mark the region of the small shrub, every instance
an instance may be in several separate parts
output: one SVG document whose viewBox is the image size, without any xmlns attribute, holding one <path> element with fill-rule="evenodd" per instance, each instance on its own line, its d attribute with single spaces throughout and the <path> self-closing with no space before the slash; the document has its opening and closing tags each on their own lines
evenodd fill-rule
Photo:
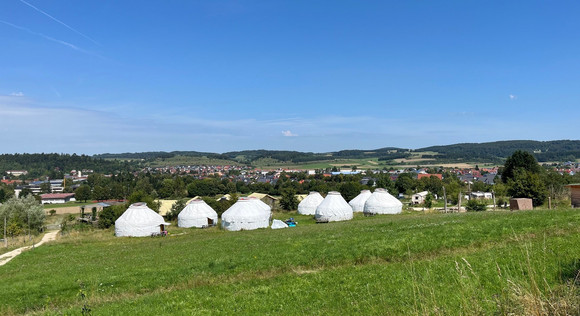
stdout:
<svg viewBox="0 0 580 316">
<path fill-rule="evenodd" d="M 484 201 L 480 201 L 475 199 L 471 199 L 467 202 L 466 209 L 468 211 L 485 211 L 486 209 L 486 204 Z"/>
<path fill-rule="evenodd" d="M 55 215 L 57 211 L 55 209 L 51 209 L 49 212 L 50 216 L 54 216 Z"/>
</svg>

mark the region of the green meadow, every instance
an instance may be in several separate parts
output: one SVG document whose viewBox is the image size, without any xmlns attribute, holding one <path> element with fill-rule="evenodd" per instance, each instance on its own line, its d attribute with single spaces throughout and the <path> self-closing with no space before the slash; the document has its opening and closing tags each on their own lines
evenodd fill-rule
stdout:
<svg viewBox="0 0 580 316">
<path fill-rule="evenodd" d="M 576 315 L 580 313 L 578 279 L 580 263 L 580 214 L 577 210 L 538 210 L 525 212 L 488 212 L 453 214 L 409 214 L 367 217 L 358 214 L 352 221 L 316 225 L 310 217 L 278 212 L 275 217 L 283 219 L 293 216 L 299 221 L 298 227 L 279 230 L 264 229 L 229 233 L 216 227 L 208 229 L 183 229 L 172 226 L 169 237 L 115 238 L 113 230 L 95 230 L 73 231 L 54 242 L 24 253 L 0 268 L 0 314 L 101 315 L 285 314 L 470 315 Z"/>
</svg>

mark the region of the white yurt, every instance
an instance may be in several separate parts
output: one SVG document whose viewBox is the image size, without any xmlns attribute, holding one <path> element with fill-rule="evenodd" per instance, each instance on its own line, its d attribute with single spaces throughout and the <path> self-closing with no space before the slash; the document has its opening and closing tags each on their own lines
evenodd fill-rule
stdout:
<svg viewBox="0 0 580 316">
<path fill-rule="evenodd" d="M 272 214 L 270 206 L 261 200 L 255 197 L 248 197 L 247 199 L 254 203 L 259 207 L 264 210 L 270 220 Z"/>
<path fill-rule="evenodd" d="M 161 232 L 165 230 L 165 226 L 171 224 L 165 222 L 164 218 L 148 207 L 146 203 L 140 202 L 129 205 L 131 206 L 115 221 L 115 235 L 118 237 L 123 237 L 127 236 L 138 237 L 150 236 Z"/>
<path fill-rule="evenodd" d="M 205 201 L 201 200 L 194 200 L 189 203 L 186 206 L 178 215 L 178 226 L 187 228 L 191 227 L 195 227 L 202 228 L 217 225 L 218 219 L 218 215 Z"/>
<path fill-rule="evenodd" d="M 269 225 L 270 215 L 257 203 L 251 199 L 245 198 L 241 198 L 223 213 L 221 217 L 222 227 L 227 230 L 233 231 L 246 230 L 251 230 L 261 228 L 267 228 Z"/>
<path fill-rule="evenodd" d="M 390 194 L 384 189 L 376 189 L 375 191 L 367 200 L 364 207 L 364 213 L 369 215 L 378 214 L 400 214 L 402 211 L 402 203 L 396 198 Z"/>
<path fill-rule="evenodd" d="M 297 209 L 299 214 L 306 215 L 314 215 L 316 211 L 316 208 L 321 204 L 324 199 L 320 194 L 321 193 L 315 192 L 313 191 L 300 202 Z"/>
<path fill-rule="evenodd" d="M 367 200 L 372 194 L 369 190 L 362 190 L 361 193 L 351 200 L 349 203 L 353 210 L 353 212 L 363 212 L 365 203 Z"/>
<path fill-rule="evenodd" d="M 331 191 L 317 208 L 315 214 L 315 218 L 317 222 L 327 222 L 349 220 L 353 218 L 353 211 L 351 207 L 344 199 L 339 192 Z"/>
</svg>

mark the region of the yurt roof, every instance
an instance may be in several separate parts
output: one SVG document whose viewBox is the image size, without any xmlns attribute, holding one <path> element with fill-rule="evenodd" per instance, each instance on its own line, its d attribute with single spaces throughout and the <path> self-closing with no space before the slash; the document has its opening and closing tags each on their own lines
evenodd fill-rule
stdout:
<svg viewBox="0 0 580 316">
<path fill-rule="evenodd" d="M 206 203 L 202 200 L 193 200 L 185 206 L 183 210 L 178 214 L 179 218 L 187 218 L 192 217 L 190 218 L 207 217 L 217 217 L 217 213 Z"/>
<path fill-rule="evenodd" d="M 153 223 L 161 225 L 161 224 L 170 225 L 170 223 L 166 223 L 163 217 L 148 207 L 145 202 L 139 202 L 137 203 L 132 203 L 129 207 L 116 221 L 125 222 L 137 225 L 143 223 L 149 224 Z"/>
<path fill-rule="evenodd" d="M 317 208 L 316 210 L 315 217 L 318 221 L 333 221 L 348 220 L 353 218 L 353 212 L 351 206 L 346 202 L 339 192 L 331 191 Z"/>
<path fill-rule="evenodd" d="M 160 225 L 171 225 L 165 221 L 162 216 L 158 214 L 148 207 L 147 207 L 146 203 L 140 202 L 131 205 L 115 222 L 115 234 L 118 236 L 146 236 L 159 231 Z"/>
<path fill-rule="evenodd" d="M 364 208 L 364 205 L 366 201 L 372 194 L 369 190 L 362 190 L 358 195 L 349 202 L 349 204 L 355 212 L 362 212 Z"/>
<path fill-rule="evenodd" d="M 245 198 L 241 198 L 229 208 L 222 214 L 222 220 L 229 221 L 235 220 L 238 218 L 251 218 L 262 217 L 266 214 L 265 210 L 261 206 L 250 199 Z"/>
<path fill-rule="evenodd" d="M 367 200 L 364 207 L 364 212 L 372 214 L 396 214 L 401 213 L 402 209 L 402 202 L 388 193 L 388 191 L 384 189 L 377 189 Z"/>
<path fill-rule="evenodd" d="M 324 199 L 320 194 L 320 193 L 313 191 L 314 192 L 310 192 L 308 196 L 301 201 L 298 205 L 298 213 L 307 215 L 311 215 L 315 214 L 316 208 L 321 204 Z"/>
</svg>

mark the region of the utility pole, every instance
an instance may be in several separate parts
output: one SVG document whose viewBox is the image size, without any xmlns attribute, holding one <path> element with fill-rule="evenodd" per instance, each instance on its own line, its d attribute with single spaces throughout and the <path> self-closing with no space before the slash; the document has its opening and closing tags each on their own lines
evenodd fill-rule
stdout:
<svg viewBox="0 0 580 316">
<path fill-rule="evenodd" d="M 495 193 L 492 189 L 493 205 L 494 203 L 493 207 L 494 205 L 494 212 L 496 209 L 496 200 Z"/>
<path fill-rule="evenodd" d="M 549 199 L 549 209 L 552 209 L 552 202 L 551 204 L 552 198 L 556 199 L 555 198 L 554 192 L 553 185 L 549 186 L 551 187 L 551 191 L 550 189 L 551 193 Z"/>
<path fill-rule="evenodd" d="M 460 212 L 461 208 L 461 197 L 462 193 L 460 192 L 459 191 L 458 198 L 458 212 Z"/>
<path fill-rule="evenodd" d="M 444 186 L 441 188 L 443 189 L 444 199 L 444 212 L 446 213 L 448 212 L 447 205 L 447 201 L 446 190 Z"/>
<path fill-rule="evenodd" d="M 9 247 L 8 246 L 6 233 L 7 231 L 7 219 L 5 214 L 4 219 L 4 240 L 5 248 Z"/>
</svg>

